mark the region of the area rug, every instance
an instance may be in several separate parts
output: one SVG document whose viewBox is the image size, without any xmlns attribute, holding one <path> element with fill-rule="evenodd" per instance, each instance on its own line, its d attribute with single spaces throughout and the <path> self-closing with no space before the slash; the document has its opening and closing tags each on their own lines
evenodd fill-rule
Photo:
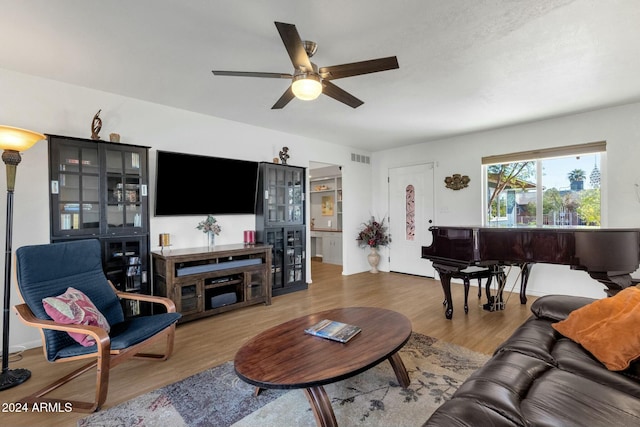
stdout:
<svg viewBox="0 0 640 427">
<path fill-rule="evenodd" d="M 117 406 L 94 414 L 79 421 L 79 427 L 168 426 L 200 427 L 209 426 L 222 427 L 275 426 L 316 426 L 314 415 L 302 390 L 263 390 L 258 396 L 254 396 L 254 387 L 245 383 L 235 375 L 232 361 L 162 388 L 140 396 Z M 400 354 L 410 376 L 411 384 L 407 389 L 400 388 L 390 364 L 386 361 L 363 373 L 348 379 L 324 387 L 331 400 L 338 426 L 421 426 L 438 406 L 450 398 L 464 380 L 488 360 L 488 356 L 414 332 L 407 344 L 401 349 Z"/>
</svg>

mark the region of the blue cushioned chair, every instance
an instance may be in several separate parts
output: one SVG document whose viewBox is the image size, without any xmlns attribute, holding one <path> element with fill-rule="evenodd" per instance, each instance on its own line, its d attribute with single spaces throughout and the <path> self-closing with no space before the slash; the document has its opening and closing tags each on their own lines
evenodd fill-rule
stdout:
<svg viewBox="0 0 640 427">
<path fill-rule="evenodd" d="M 21 247 L 16 251 L 18 287 L 23 303 L 15 307 L 19 317 L 26 324 L 41 329 L 45 355 L 49 362 L 55 363 L 89 358 L 89 363 L 24 399 L 25 402 L 71 402 L 75 411 L 92 412 L 98 410 L 106 400 L 110 368 L 132 357 L 165 360 L 172 354 L 176 322 L 182 316 L 175 312 L 175 305 L 170 299 L 118 291 L 107 279 L 102 268 L 101 246 L 98 240 L 92 239 Z M 70 286 L 84 292 L 112 326 L 110 333 L 99 327 L 79 325 L 67 325 L 54 322 L 46 313 L 42 302 L 43 298 L 62 295 Z M 43 396 L 95 367 L 97 368 L 96 394 L 93 402 L 63 400 L 47 398 Z M 165 312 L 148 316 L 140 316 L 126 319 L 119 299 L 131 299 L 161 304 L 166 308 Z M 79 332 L 92 336 L 96 342 L 94 346 L 84 347 L 71 338 L 67 332 Z M 142 348 L 166 339 L 165 354 L 153 354 L 141 353 Z"/>
</svg>

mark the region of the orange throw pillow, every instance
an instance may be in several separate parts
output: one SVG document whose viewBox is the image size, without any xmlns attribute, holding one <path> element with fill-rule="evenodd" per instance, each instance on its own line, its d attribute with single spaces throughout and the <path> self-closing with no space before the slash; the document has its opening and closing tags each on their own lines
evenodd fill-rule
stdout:
<svg viewBox="0 0 640 427">
<path fill-rule="evenodd" d="M 580 344 L 611 371 L 619 371 L 628 368 L 631 362 L 640 357 L 640 288 L 635 286 L 624 289 L 614 296 L 596 301 L 572 312 L 565 320 L 552 324 L 553 328 L 564 336 Z"/>
</svg>

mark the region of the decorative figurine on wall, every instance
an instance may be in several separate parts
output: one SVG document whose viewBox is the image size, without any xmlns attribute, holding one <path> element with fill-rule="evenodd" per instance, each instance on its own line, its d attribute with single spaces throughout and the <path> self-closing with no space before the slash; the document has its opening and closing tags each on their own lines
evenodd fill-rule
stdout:
<svg viewBox="0 0 640 427">
<path fill-rule="evenodd" d="M 99 133 L 102 127 L 102 121 L 100 117 L 99 117 L 101 110 L 99 110 L 94 116 L 92 122 L 92 130 L 91 139 L 96 140 L 100 140 Z"/>
<path fill-rule="evenodd" d="M 284 146 L 286 147 L 282 147 L 282 149 L 279 153 L 279 156 L 281 161 L 283 165 L 287 165 L 287 161 L 289 158 L 290 157 L 288 153 L 288 147 Z"/>
<path fill-rule="evenodd" d="M 470 178 L 466 175 L 463 176 L 459 174 L 454 174 L 450 177 L 446 177 L 444 181 L 446 187 L 455 190 L 459 190 L 467 187 L 469 182 L 470 182 Z"/>
</svg>

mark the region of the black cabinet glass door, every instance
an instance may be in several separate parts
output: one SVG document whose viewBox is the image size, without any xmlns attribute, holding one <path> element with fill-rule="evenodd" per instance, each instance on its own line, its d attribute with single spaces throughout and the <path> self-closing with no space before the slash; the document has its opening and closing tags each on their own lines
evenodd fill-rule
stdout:
<svg viewBox="0 0 640 427">
<path fill-rule="evenodd" d="M 275 229 L 266 229 L 264 232 L 264 243 L 272 246 L 272 266 L 271 270 L 272 274 L 272 290 L 281 290 L 284 286 L 284 239 L 284 229 L 280 228 Z"/>
<path fill-rule="evenodd" d="M 296 167 L 290 167 L 273 165 L 267 165 L 265 172 L 265 226 L 278 226 L 293 224 L 304 224 L 304 170 Z"/>
<path fill-rule="evenodd" d="M 305 249 L 306 245 L 305 236 L 305 230 L 302 228 L 296 227 L 298 228 L 285 229 L 286 242 L 285 247 L 285 254 L 284 261 L 286 286 L 293 286 L 300 283 L 304 280 L 305 274 Z"/>
<path fill-rule="evenodd" d="M 100 197 L 100 169 L 98 147 L 85 147 L 72 143 L 61 142 L 56 150 L 51 153 L 51 167 L 52 171 L 51 192 L 55 200 L 52 206 L 55 213 L 51 218 L 53 228 L 60 235 L 70 236 L 88 234 L 98 234 L 100 230 L 100 222 L 102 207 Z"/>
<path fill-rule="evenodd" d="M 111 147 L 105 150 L 106 158 L 106 187 L 107 193 L 106 234 L 137 234 L 146 231 L 144 227 L 146 222 L 141 219 L 146 216 L 145 205 L 142 200 L 147 194 L 147 188 L 144 182 L 144 173 L 141 162 L 141 154 L 136 150 Z"/>
<path fill-rule="evenodd" d="M 149 289 L 147 257 L 141 255 L 147 253 L 146 248 L 147 241 L 146 237 L 132 237 L 128 238 L 106 238 L 102 240 L 103 244 L 103 265 L 106 277 L 112 282 L 117 289 L 122 291 L 149 294 L 151 289 Z M 149 311 L 151 307 L 147 307 L 136 301 L 131 300 L 123 301 L 126 316 L 133 316 Z"/>
</svg>

